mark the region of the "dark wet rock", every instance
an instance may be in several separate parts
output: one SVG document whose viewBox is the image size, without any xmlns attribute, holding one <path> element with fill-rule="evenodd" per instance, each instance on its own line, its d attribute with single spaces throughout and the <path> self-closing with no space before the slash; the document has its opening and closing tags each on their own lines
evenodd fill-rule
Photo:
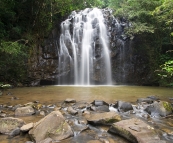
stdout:
<svg viewBox="0 0 173 143">
<path fill-rule="evenodd" d="M 173 109 L 170 103 L 165 101 L 161 101 L 159 102 L 155 101 L 155 102 L 146 108 L 145 111 L 147 112 L 153 116 L 160 116 L 164 117 L 173 113 L 173 111 L 172 113 Z"/>
<path fill-rule="evenodd" d="M 77 109 L 84 109 L 88 107 L 89 105 L 90 104 L 85 101 L 80 101 L 78 102 L 73 106 Z"/>
<path fill-rule="evenodd" d="M 7 117 L 5 118 L 1 118 L 0 121 L 0 133 L 5 134 L 10 134 L 14 129 L 19 128 L 25 124 L 23 120 L 18 118 Z"/>
<path fill-rule="evenodd" d="M 91 123 L 96 124 L 109 125 L 113 123 L 121 120 L 121 119 L 120 115 L 114 112 L 105 112 L 103 113 L 98 113 L 90 114 L 85 116 L 88 122 Z"/>
<path fill-rule="evenodd" d="M 16 136 L 20 134 L 20 128 L 18 126 L 16 129 L 12 130 L 9 134 L 9 136 L 10 138 Z"/>
<path fill-rule="evenodd" d="M 72 119 L 68 121 L 68 122 L 72 129 L 74 133 L 74 136 L 78 135 L 78 134 L 87 129 L 88 129 L 87 122 L 86 120 L 86 123 L 83 124 L 83 122 L 81 122 L 77 119 Z"/>
<path fill-rule="evenodd" d="M 140 119 L 132 118 L 133 119 L 123 120 L 122 121 L 112 124 L 112 125 L 109 130 L 109 132 L 119 135 L 125 138 L 131 142 L 134 143 L 166 143 L 166 141 L 160 140 L 160 139 L 155 131 L 153 127 L 151 127 L 147 124 L 141 120 Z"/>
<path fill-rule="evenodd" d="M 72 108 L 72 107 L 68 107 L 67 109 L 68 113 L 72 115 L 75 115 L 79 112 L 75 110 Z"/>
<path fill-rule="evenodd" d="M 149 104 L 151 104 L 155 101 L 153 99 L 149 98 L 141 98 L 137 99 L 137 101 L 138 103 L 145 102 Z"/>
<path fill-rule="evenodd" d="M 91 104 L 95 105 L 96 106 L 101 106 L 105 105 L 109 106 L 109 104 L 104 101 L 100 100 L 94 100 Z"/>
<path fill-rule="evenodd" d="M 53 143 L 53 140 L 51 138 L 47 138 L 43 140 L 38 142 L 39 143 Z"/>
<path fill-rule="evenodd" d="M 18 108 L 23 106 L 20 104 L 13 106 L 12 110 L 14 111 Z"/>
<path fill-rule="evenodd" d="M 154 96 L 156 95 L 153 95 L 146 97 L 149 98 L 155 101 L 161 100 L 158 98 L 160 97 Z"/>
<path fill-rule="evenodd" d="M 31 106 L 26 106 L 28 107 L 20 107 L 15 110 L 15 116 L 25 116 L 32 115 L 36 112 L 35 111 Z"/>
<path fill-rule="evenodd" d="M 29 132 L 29 134 L 34 141 L 37 142 L 41 141 L 47 138 L 48 137 L 52 138 L 54 140 L 59 140 L 59 141 L 67 138 L 74 135 L 70 127 L 62 115 L 59 111 L 53 111 L 48 115 L 46 116 L 34 125 L 33 130 L 32 128 Z"/>
<path fill-rule="evenodd" d="M 64 101 L 67 103 L 76 103 L 76 101 L 77 100 L 68 98 Z"/>
<path fill-rule="evenodd" d="M 109 112 L 110 111 L 109 108 L 109 104 L 104 101 L 100 100 L 94 100 L 91 104 L 90 109 L 94 111 L 101 112 Z"/>
<path fill-rule="evenodd" d="M 120 112 L 123 112 L 121 111 L 125 112 L 131 110 L 133 110 L 133 108 L 130 102 L 118 101 L 114 106 L 116 109 L 117 107 Z"/>
<path fill-rule="evenodd" d="M 109 106 L 105 105 L 101 105 L 103 106 L 99 106 L 95 108 L 97 112 L 109 112 L 110 110 L 109 111 Z"/>
<path fill-rule="evenodd" d="M 22 132 L 26 132 L 33 128 L 34 124 L 35 123 L 29 123 L 27 124 L 22 126 L 20 129 Z"/>
</svg>

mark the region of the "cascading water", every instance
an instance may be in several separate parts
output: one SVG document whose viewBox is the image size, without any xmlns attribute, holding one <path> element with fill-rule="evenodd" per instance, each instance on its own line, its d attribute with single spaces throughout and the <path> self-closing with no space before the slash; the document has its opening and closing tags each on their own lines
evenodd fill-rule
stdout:
<svg viewBox="0 0 173 143">
<path fill-rule="evenodd" d="M 68 75 L 69 79 L 65 78 L 68 80 L 74 79 L 74 85 L 88 85 L 95 84 L 95 82 L 102 84 L 112 85 L 111 68 L 110 55 L 109 44 L 109 40 L 106 27 L 104 18 L 101 10 L 97 8 L 90 9 L 88 8 L 83 11 L 77 12 L 72 12 L 68 19 L 61 23 L 60 47 L 58 55 L 59 57 L 59 74 L 60 72 L 59 84 L 66 84 L 70 81 L 65 81 L 64 77 Z"/>
</svg>

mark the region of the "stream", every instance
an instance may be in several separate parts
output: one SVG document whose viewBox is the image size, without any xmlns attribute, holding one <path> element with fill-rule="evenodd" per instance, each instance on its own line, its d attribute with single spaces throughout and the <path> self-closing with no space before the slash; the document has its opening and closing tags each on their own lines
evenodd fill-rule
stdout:
<svg viewBox="0 0 173 143">
<path fill-rule="evenodd" d="M 25 104 L 29 102 L 38 101 L 43 105 L 47 105 L 51 104 L 56 105 L 61 102 L 68 98 L 76 99 L 77 103 L 79 101 L 84 101 L 91 102 L 94 100 L 102 100 L 108 103 L 115 103 L 115 101 L 119 100 L 131 102 L 132 104 L 136 104 L 137 99 L 140 98 L 144 98 L 148 96 L 154 95 L 158 97 L 162 100 L 171 102 L 170 98 L 173 98 L 173 88 L 157 87 L 139 86 L 135 86 L 120 85 L 116 86 L 50 86 L 32 87 L 28 87 L 14 88 L 3 91 L 3 95 L 0 96 L 0 105 L 3 106 L 1 105 L 13 106 L 19 104 Z M 29 139 L 27 135 L 21 136 L 17 136 L 11 139 L 10 139 L 5 135 L 0 135 L 0 143 L 22 143 L 28 141 Z M 164 120 L 156 119 L 152 119 L 157 123 L 156 128 L 158 128 L 162 127 L 172 131 L 173 127 L 172 118 L 170 119 L 162 119 Z M 26 123 L 39 121 L 40 119 L 44 117 L 40 115 L 32 115 L 34 116 L 20 117 L 19 118 L 23 119 Z M 163 133 L 163 138 L 169 141 L 169 140 L 173 140 L 173 137 L 170 138 L 164 134 Z M 13 113 L 12 116 L 14 116 Z"/>
</svg>

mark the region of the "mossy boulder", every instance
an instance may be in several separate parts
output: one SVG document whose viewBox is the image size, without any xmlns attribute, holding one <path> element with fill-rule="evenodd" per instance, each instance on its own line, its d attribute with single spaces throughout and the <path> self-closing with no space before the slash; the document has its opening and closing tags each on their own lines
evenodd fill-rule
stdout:
<svg viewBox="0 0 173 143">
<path fill-rule="evenodd" d="M 155 101 L 155 102 L 146 108 L 145 111 L 147 112 L 153 116 L 160 116 L 164 117 L 173 113 L 173 109 L 170 103 L 165 101 L 158 101 L 160 102 Z"/>
<path fill-rule="evenodd" d="M 5 134 L 9 134 L 14 130 L 17 128 L 19 128 L 25 124 L 25 123 L 22 119 L 10 117 L 6 117 L 8 118 L 1 118 L 0 121 L 0 133 Z"/>
<path fill-rule="evenodd" d="M 73 132 L 72 132 L 71 128 L 65 120 L 61 113 L 58 111 L 53 111 L 38 122 L 34 125 L 33 129 L 30 130 L 29 133 L 30 136 L 34 142 L 38 142 L 43 140 L 47 138 L 51 138 L 51 139 L 59 141 L 67 138 L 71 136 L 73 136 Z"/>
</svg>

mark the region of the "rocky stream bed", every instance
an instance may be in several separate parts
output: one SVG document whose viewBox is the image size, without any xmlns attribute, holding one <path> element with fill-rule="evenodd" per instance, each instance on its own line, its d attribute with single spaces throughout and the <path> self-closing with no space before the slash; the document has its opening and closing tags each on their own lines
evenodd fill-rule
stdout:
<svg viewBox="0 0 173 143">
<path fill-rule="evenodd" d="M 162 101 L 156 96 L 149 96 L 145 98 L 140 98 L 134 103 L 127 102 L 123 101 L 117 101 L 109 104 L 104 101 L 95 99 L 93 102 L 83 101 L 78 101 L 74 99 L 69 98 L 63 101 L 60 101 L 55 104 L 51 104 L 47 105 L 38 101 L 32 101 L 25 104 L 21 104 L 13 105 L 0 103 L 0 136 L 5 136 L 9 143 L 16 138 L 25 138 L 25 143 L 52 143 L 56 142 L 65 143 L 135 143 L 169 143 L 173 142 L 173 99 L 169 97 L 168 101 Z M 30 121 L 25 122 L 25 117 L 33 117 Z M 16 98 L 11 96 L 11 100 L 19 100 Z M 38 121 L 34 120 L 36 117 Z M 9 96 L 7 95 L 0 95 L 3 96 Z"/>
</svg>

